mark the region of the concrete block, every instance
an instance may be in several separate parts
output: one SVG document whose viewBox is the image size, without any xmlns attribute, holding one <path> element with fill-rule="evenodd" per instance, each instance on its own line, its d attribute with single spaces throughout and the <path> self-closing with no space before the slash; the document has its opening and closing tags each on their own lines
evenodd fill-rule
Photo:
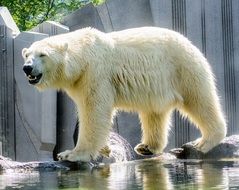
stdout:
<svg viewBox="0 0 239 190">
<path fill-rule="evenodd" d="M 69 32 L 69 27 L 63 25 L 59 23 L 52 21 L 48 21 L 44 22 L 38 25 L 32 29 L 31 30 L 31 31 L 47 34 L 50 36 L 60 34 Z"/>
<path fill-rule="evenodd" d="M 104 31 L 104 27 L 99 16 L 98 12 L 94 6 L 93 4 L 88 4 L 82 8 L 77 10 L 71 14 L 65 17 L 61 22 L 64 25 L 68 26 L 70 29 L 70 31 L 73 31 L 81 28 L 88 27 L 93 27 L 98 29 L 102 31 Z"/>
<path fill-rule="evenodd" d="M 12 30 L 13 37 L 14 36 L 15 36 L 19 34 L 20 32 L 12 17 L 10 13 L 6 7 L 0 7 L 0 25 L 4 25 L 11 30 Z"/>
<path fill-rule="evenodd" d="M 34 42 L 48 37 L 48 34 L 42 34 L 34 32 L 22 32 L 15 38 L 14 43 L 14 62 L 16 63 L 14 66 L 14 73 L 16 82 L 15 86 L 16 92 L 16 108 L 15 121 L 17 130 L 16 131 L 16 156 L 17 160 L 23 161 L 38 160 L 41 158 L 41 149 L 43 150 L 52 152 L 54 147 L 56 143 L 56 95 L 55 91 L 46 91 L 42 93 L 38 92 L 34 87 L 29 85 L 26 79 L 22 70 L 23 60 L 21 55 L 21 51 L 24 47 L 28 47 Z"/>
<path fill-rule="evenodd" d="M 101 18 L 101 21 L 103 25 L 104 29 L 105 32 L 109 32 L 113 31 L 113 27 L 112 24 L 108 10 L 107 4 L 105 3 L 102 4 L 96 7 L 100 18 Z"/>
<path fill-rule="evenodd" d="M 14 77 L 13 72 L 14 68 L 13 59 L 13 41 L 12 30 L 8 28 L 8 27 L 4 25 L 0 25 L 0 81 L 0 118 L 0 140 L 2 144 L 1 148 L 3 155 L 11 157 L 15 160 L 15 151 L 14 153 L 15 145 L 15 141 L 14 137 L 15 137 L 14 113 L 15 109 L 14 104 L 15 106 L 14 89 Z"/>
<path fill-rule="evenodd" d="M 109 0 L 104 4 L 106 4 L 110 17 L 111 22 L 113 27 L 113 30 L 117 30 L 116 31 L 128 28 L 144 26 L 152 26 L 153 24 L 152 16 L 149 1 L 147 0 L 136 0 L 138 1 L 132 0 L 128 0 L 123 2 L 123 4 L 121 0 Z"/>
<path fill-rule="evenodd" d="M 186 4 L 186 18 L 187 34 L 186 34 L 188 39 L 192 41 L 193 44 L 197 47 L 204 53 L 205 53 L 205 50 L 203 48 L 205 42 L 203 38 L 205 38 L 205 25 L 202 23 L 205 23 L 205 19 L 203 3 L 202 1 L 187 1 Z"/>
<path fill-rule="evenodd" d="M 231 1 L 232 3 L 232 20 L 233 30 L 231 34 L 233 39 L 233 48 L 234 64 L 234 70 L 235 74 L 234 78 L 235 88 L 235 92 L 236 102 L 234 102 L 235 106 L 236 109 L 234 110 L 235 114 L 235 123 L 230 125 L 232 128 L 228 131 L 230 135 L 231 134 L 238 134 L 239 132 L 239 116 L 238 118 L 239 112 L 239 81 L 238 83 L 239 79 L 239 43 L 239 13 L 238 15 L 239 9 L 239 1 Z"/>
<path fill-rule="evenodd" d="M 205 1 L 205 34 L 206 52 L 206 56 L 210 64 L 211 65 L 217 80 L 217 85 L 221 100 L 224 109 L 225 111 L 225 96 L 224 91 L 225 93 L 224 76 L 224 70 L 223 55 L 223 51 L 222 30 L 222 25 L 221 4 L 216 1 Z"/>
<path fill-rule="evenodd" d="M 228 135 L 235 134 L 236 130 L 235 126 L 237 126 L 237 122 L 238 118 L 236 111 L 237 109 L 236 107 L 238 99 L 236 84 L 236 78 L 235 78 L 238 73 L 236 72 L 235 68 L 237 64 L 234 59 L 236 53 L 234 50 L 234 34 L 235 30 L 234 29 L 235 25 L 233 23 L 234 18 L 235 20 L 235 16 L 233 19 L 233 5 L 237 5 L 232 3 L 235 1 L 222 1 L 221 5 L 222 23 L 222 30 L 223 58 L 223 62 L 224 68 L 222 68 L 224 71 L 224 87 L 225 93 L 224 91 L 225 97 L 225 111 L 227 116 L 228 122 L 228 126 L 230 126 L 228 129 Z"/>
<path fill-rule="evenodd" d="M 172 27 L 172 1 L 164 0 L 150 0 L 150 6 L 152 13 L 153 21 L 155 26 L 159 26 L 165 28 L 167 28 L 171 29 Z"/>
<path fill-rule="evenodd" d="M 57 128 L 56 123 L 57 107 L 56 102 L 57 96 L 56 91 L 52 90 L 48 90 L 42 93 L 43 98 L 42 96 L 41 109 L 41 113 L 40 111 L 41 117 L 41 145 L 40 150 L 48 151 L 51 152 L 53 151 L 56 144 L 56 136 Z"/>
</svg>

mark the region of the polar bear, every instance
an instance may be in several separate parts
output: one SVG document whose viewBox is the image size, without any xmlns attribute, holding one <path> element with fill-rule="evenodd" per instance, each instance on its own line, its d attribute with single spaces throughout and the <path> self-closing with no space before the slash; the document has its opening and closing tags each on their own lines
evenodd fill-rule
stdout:
<svg viewBox="0 0 239 190">
<path fill-rule="evenodd" d="M 53 88 L 65 91 L 73 100 L 77 107 L 81 124 L 77 144 L 73 150 L 67 150 L 57 155 L 60 160 L 79 161 L 88 161 L 97 157 L 98 153 L 105 145 L 110 131 L 113 114 L 115 109 L 122 109 L 128 111 L 138 112 L 142 126 L 142 142 L 135 147 L 135 151 L 139 154 L 144 155 L 162 153 L 167 143 L 171 112 L 176 109 L 191 120 L 201 131 L 202 137 L 194 141 L 195 148 L 201 152 L 206 153 L 220 142 L 226 136 L 226 124 L 217 93 L 214 77 L 209 64 L 202 54 L 189 40 L 179 33 L 166 29 L 155 27 L 142 27 L 109 33 L 104 33 L 92 28 L 86 28 L 65 34 L 53 36 L 33 43 L 28 49 L 24 48 L 22 52 L 25 62 L 23 68 L 30 84 L 41 90 L 48 88 Z"/>
</svg>

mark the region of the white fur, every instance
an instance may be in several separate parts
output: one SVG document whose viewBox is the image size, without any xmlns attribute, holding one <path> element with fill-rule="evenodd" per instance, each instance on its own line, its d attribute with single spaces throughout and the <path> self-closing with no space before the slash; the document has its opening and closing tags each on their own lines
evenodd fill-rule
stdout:
<svg viewBox="0 0 239 190">
<path fill-rule="evenodd" d="M 157 153 L 162 152 L 167 143 L 170 115 L 173 109 L 177 109 L 199 127 L 203 137 L 197 141 L 196 147 L 203 152 L 207 152 L 221 141 L 226 136 L 226 125 L 217 94 L 213 75 L 209 64 L 199 50 L 187 39 L 178 33 L 165 29 L 153 27 L 143 27 L 105 34 L 95 29 L 87 28 L 68 33 L 47 38 L 34 43 L 28 50 L 24 50 L 23 54 L 28 53 L 36 59 L 42 59 L 36 56 L 43 50 L 48 55 L 42 60 L 43 70 L 42 68 L 43 77 L 36 87 L 40 89 L 49 88 L 55 88 L 63 90 L 72 98 L 77 105 L 81 122 L 78 141 L 76 147 L 71 151 L 64 152 L 59 155 L 61 159 L 88 161 L 91 157 L 95 158 L 100 150 L 105 144 L 110 130 L 112 113 L 115 108 L 138 112 L 142 123 L 142 143 L 147 145 L 152 152 Z"/>
</svg>

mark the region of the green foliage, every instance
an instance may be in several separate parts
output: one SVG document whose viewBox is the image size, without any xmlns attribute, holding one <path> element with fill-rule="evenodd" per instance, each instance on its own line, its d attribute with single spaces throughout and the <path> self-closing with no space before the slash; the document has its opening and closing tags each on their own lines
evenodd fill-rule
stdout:
<svg viewBox="0 0 239 190">
<path fill-rule="evenodd" d="M 25 31 L 30 29 L 38 24 L 50 19 L 51 20 L 59 21 L 62 17 L 79 8 L 91 2 L 95 5 L 97 5 L 104 2 L 106 0 L 1 0 L 0 2 L 0 6 L 4 6 L 8 8 L 13 17 L 13 18 L 21 31 Z"/>
</svg>

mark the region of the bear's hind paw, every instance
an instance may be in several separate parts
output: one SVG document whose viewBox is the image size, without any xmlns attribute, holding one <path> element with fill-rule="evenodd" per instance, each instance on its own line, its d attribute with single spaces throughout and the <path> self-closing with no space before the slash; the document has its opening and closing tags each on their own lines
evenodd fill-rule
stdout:
<svg viewBox="0 0 239 190">
<path fill-rule="evenodd" d="M 169 152 L 174 155 L 179 159 L 202 159 L 204 155 L 204 153 L 197 149 L 197 148 L 194 143 L 196 142 L 190 142 L 185 144 L 180 148 L 175 148 L 170 150 Z"/>
<path fill-rule="evenodd" d="M 150 150 L 148 145 L 140 143 L 140 144 L 137 145 L 134 149 L 137 154 L 144 156 L 149 155 L 153 155 L 154 153 Z"/>
</svg>

